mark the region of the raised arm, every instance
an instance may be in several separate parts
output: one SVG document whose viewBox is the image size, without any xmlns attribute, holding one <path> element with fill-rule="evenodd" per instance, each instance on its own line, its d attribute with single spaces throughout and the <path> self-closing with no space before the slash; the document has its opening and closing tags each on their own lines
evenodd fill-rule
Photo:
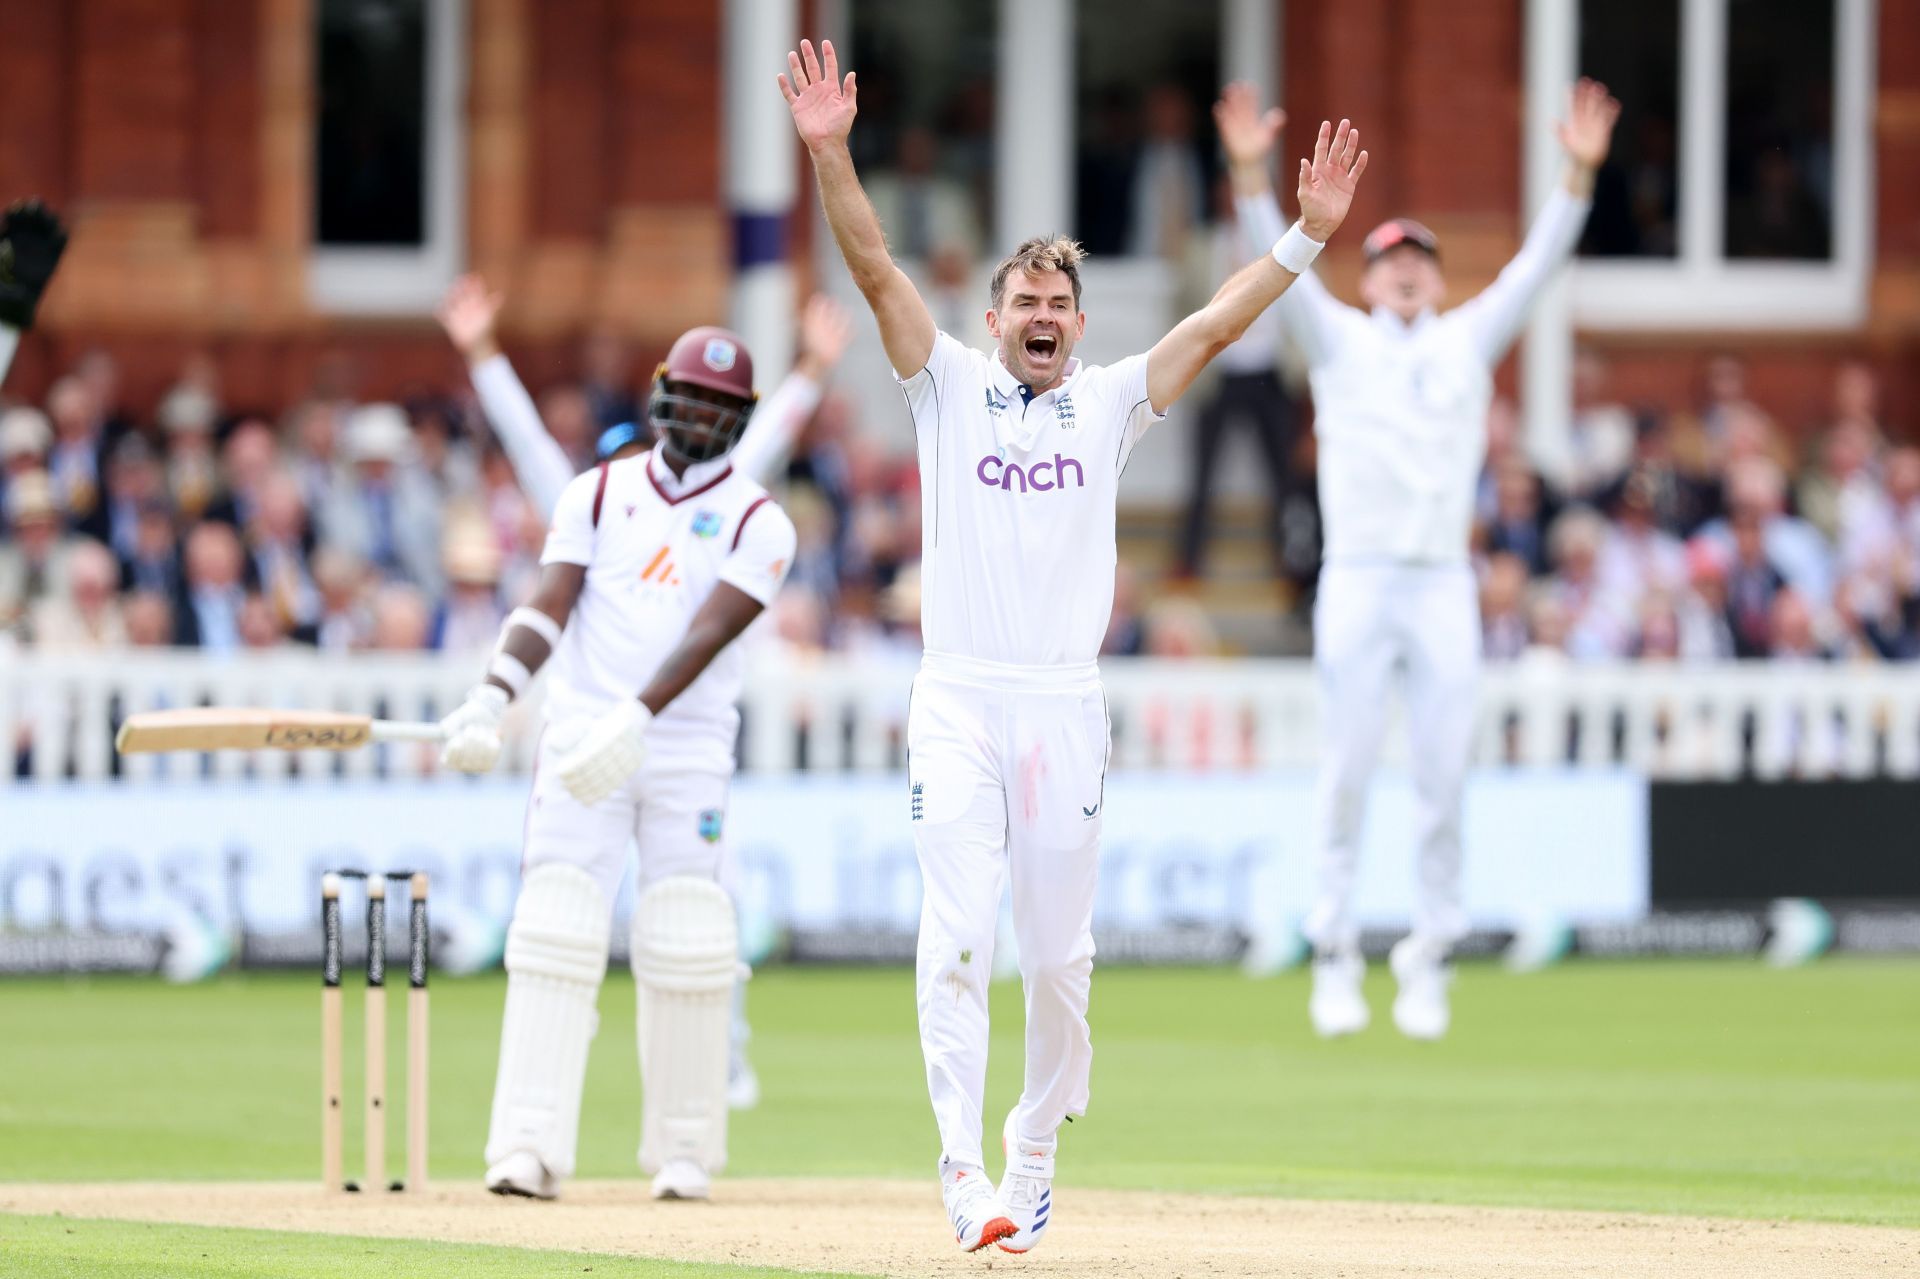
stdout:
<svg viewBox="0 0 1920 1279">
<path fill-rule="evenodd" d="M 1249 83 L 1237 82 L 1227 85 L 1214 108 L 1214 119 L 1229 166 L 1237 218 L 1249 243 L 1275 243 L 1287 227 L 1270 174 L 1270 159 L 1287 116 L 1278 107 L 1260 111 L 1256 89 Z M 1332 296 L 1314 271 L 1306 271 L 1274 307 L 1290 338 L 1311 365 L 1323 362 L 1331 353 L 1335 325 L 1340 312 L 1350 309 Z"/>
<path fill-rule="evenodd" d="M 1467 319 L 1476 349 L 1490 364 L 1498 362 L 1517 335 L 1531 304 L 1576 247 L 1588 213 L 1597 169 L 1606 158 L 1620 106 L 1601 83 L 1583 78 L 1570 90 L 1568 117 L 1557 125 L 1558 137 L 1567 157 L 1562 180 L 1538 214 L 1521 249 L 1488 288 L 1460 308 Z"/>
<path fill-rule="evenodd" d="M 1241 336 L 1257 316 L 1286 292 L 1345 218 L 1369 156 L 1359 145 L 1359 132 L 1343 119 L 1337 128 L 1325 121 L 1319 129 L 1312 160 L 1301 159 L 1297 192 L 1302 213 L 1300 221 L 1275 244 L 1273 250 L 1231 276 L 1205 307 L 1184 319 L 1148 353 L 1147 392 L 1154 412 L 1163 414 L 1214 356 Z"/>
<path fill-rule="evenodd" d="M 850 71 L 840 79 L 836 54 L 830 40 L 821 45 L 824 69 L 809 41 L 802 41 L 799 53 L 789 53 L 789 74 L 777 77 L 799 134 L 811 154 L 825 216 L 855 283 L 875 315 L 889 360 L 899 377 L 909 378 L 925 367 L 933 351 L 937 327 L 916 288 L 891 257 L 878 219 L 858 179 L 846 141 L 857 110 L 856 75 Z"/>
<path fill-rule="evenodd" d="M 761 483 L 789 456 L 796 436 L 820 403 L 825 379 L 843 355 L 852 334 L 847 312 L 824 294 L 816 294 L 808 301 L 799 324 L 800 353 L 791 371 L 754 411 L 742 436 L 730 454 L 735 469 Z"/>
<path fill-rule="evenodd" d="M 495 326 L 503 298 L 476 275 L 466 275 L 455 281 L 436 314 L 454 346 L 465 359 L 485 417 L 499 439 L 521 485 L 544 518 L 551 519 L 562 493 L 576 473 L 564 450 L 546 428 L 533 401 L 498 345 Z"/>
</svg>

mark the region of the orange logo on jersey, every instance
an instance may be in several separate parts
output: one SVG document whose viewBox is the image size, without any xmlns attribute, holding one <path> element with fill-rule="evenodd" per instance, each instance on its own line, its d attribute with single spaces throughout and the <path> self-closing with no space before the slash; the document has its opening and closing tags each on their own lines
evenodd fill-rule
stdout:
<svg viewBox="0 0 1920 1279">
<path fill-rule="evenodd" d="M 662 546 L 640 574 L 640 580 L 644 582 L 649 581 L 668 586 L 678 586 L 681 580 L 676 576 L 675 567 L 670 558 L 670 547 Z"/>
</svg>

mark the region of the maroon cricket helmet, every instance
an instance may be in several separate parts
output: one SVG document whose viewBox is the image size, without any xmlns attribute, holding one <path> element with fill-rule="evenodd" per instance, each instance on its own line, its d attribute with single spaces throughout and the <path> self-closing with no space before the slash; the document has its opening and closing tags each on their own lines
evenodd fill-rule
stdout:
<svg viewBox="0 0 1920 1279">
<path fill-rule="evenodd" d="M 680 335 L 656 369 L 647 410 L 648 420 L 666 448 L 693 462 L 711 460 L 729 451 L 738 440 L 756 404 L 751 356 L 737 334 L 716 326 L 700 326 Z M 694 388 L 711 394 L 693 394 Z"/>
</svg>

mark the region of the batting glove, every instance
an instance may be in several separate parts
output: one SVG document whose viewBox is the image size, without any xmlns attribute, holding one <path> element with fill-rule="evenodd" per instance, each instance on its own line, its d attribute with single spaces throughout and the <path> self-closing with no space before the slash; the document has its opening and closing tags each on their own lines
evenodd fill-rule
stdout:
<svg viewBox="0 0 1920 1279">
<path fill-rule="evenodd" d="M 40 202 L 34 200 L 12 203 L 0 218 L 0 323 L 25 331 L 32 326 L 37 306 L 67 243 L 67 234 L 57 217 Z"/>
<path fill-rule="evenodd" d="M 471 689 L 462 705 L 440 722 L 443 738 L 441 757 L 442 765 L 471 774 L 484 774 L 494 767 L 502 751 L 501 722 L 508 704 L 508 694 L 502 689 L 489 683 Z"/>
<path fill-rule="evenodd" d="M 645 731 L 653 715 L 639 700 L 627 700 L 589 724 L 581 737 L 556 758 L 556 772 L 563 786 L 580 803 L 592 805 L 614 794 L 640 766 L 645 759 Z"/>
</svg>

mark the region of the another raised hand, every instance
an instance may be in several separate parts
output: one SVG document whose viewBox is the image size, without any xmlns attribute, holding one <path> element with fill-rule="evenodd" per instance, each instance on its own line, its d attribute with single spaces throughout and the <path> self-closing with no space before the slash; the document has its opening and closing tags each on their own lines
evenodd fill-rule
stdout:
<svg viewBox="0 0 1920 1279">
<path fill-rule="evenodd" d="M 1213 116 L 1223 149 L 1233 169 L 1264 168 L 1288 117 L 1277 106 L 1261 112 L 1256 86 L 1243 81 L 1227 84 L 1213 109 Z"/>
<path fill-rule="evenodd" d="M 1607 86 L 1584 76 L 1570 89 L 1567 117 L 1556 125 L 1557 137 L 1572 162 L 1589 170 L 1598 169 L 1609 153 L 1612 133 L 1621 111 L 1621 104 L 1609 94 Z"/>
<path fill-rule="evenodd" d="M 849 71 L 841 81 L 835 49 L 830 41 L 822 41 L 821 53 L 824 63 L 817 59 L 811 42 L 803 39 L 798 53 L 790 52 L 788 56 L 789 73 L 778 76 L 778 82 L 791 111 L 797 131 L 810 150 L 846 140 L 857 112 L 857 88 L 855 74 Z"/>
<path fill-rule="evenodd" d="M 1324 120 L 1319 129 L 1312 158 L 1300 161 L 1297 196 L 1303 230 L 1311 239 L 1325 243 L 1347 217 L 1358 182 L 1368 163 L 1368 153 L 1359 147 L 1360 132 L 1344 119 L 1336 127 Z"/>
<path fill-rule="evenodd" d="M 472 364 L 478 364 L 500 352 L 494 328 L 503 302 L 502 295 L 488 287 L 478 274 L 466 274 L 454 282 L 436 312 L 436 316 L 455 347 Z"/>
<path fill-rule="evenodd" d="M 800 355 L 799 363 L 807 373 L 817 381 L 823 379 L 841 359 L 851 340 L 852 324 L 846 310 L 824 293 L 815 293 L 806 303 L 798 326 Z"/>
</svg>

